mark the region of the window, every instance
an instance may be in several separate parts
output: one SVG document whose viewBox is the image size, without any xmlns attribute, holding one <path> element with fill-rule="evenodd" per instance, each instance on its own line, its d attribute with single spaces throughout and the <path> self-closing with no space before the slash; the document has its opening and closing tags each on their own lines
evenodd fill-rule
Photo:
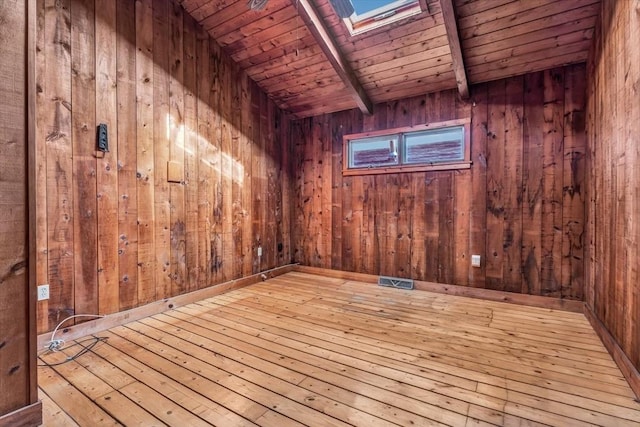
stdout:
<svg viewBox="0 0 640 427">
<path fill-rule="evenodd" d="M 350 17 L 343 19 L 352 36 L 372 29 L 380 27 L 421 12 L 421 8 L 418 0 L 350 0 L 353 6 L 354 12 Z"/>
<path fill-rule="evenodd" d="M 345 157 L 343 169 L 343 175 L 374 174 L 413 171 L 459 169 L 470 168 L 469 119 L 462 119 L 411 127 L 372 132 L 363 134 L 345 135 L 343 139 L 343 153 Z"/>
</svg>

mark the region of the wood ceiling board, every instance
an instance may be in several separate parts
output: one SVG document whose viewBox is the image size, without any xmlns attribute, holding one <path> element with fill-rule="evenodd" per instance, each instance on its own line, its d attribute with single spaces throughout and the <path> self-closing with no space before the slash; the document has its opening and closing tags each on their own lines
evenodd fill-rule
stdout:
<svg viewBox="0 0 640 427">
<path fill-rule="evenodd" d="M 296 31 L 287 31 L 279 35 L 266 39 L 261 39 L 255 44 L 243 50 L 237 50 L 230 55 L 236 62 L 241 63 L 244 61 L 251 61 L 251 58 L 261 55 L 274 49 L 281 49 L 285 46 L 289 47 L 288 51 L 295 53 L 296 48 L 300 51 L 308 47 L 317 48 L 318 52 L 321 52 L 313 36 L 304 29 L 300 29 L 299 33 Z M 257 59 L 256 61 L 251 63 L 257 63 Z"/>
<path fill-rule="evenodd" d="M 204 19 L 213 13 L 213 11 L 221 9 L 227 6 L 226 2 L 219 1 L 215 2 L 211 0 L 181 0 L 180 3 L 187 13 L 188 13 L 198 22 Z"/>
<path fill-rule="evenodd" d="M 333 98 L 333 95 L 341 90 L 344 90 L 344 86 L 338 78 L 338 80 L 327 79 L 323 81 L 311 81 L 306 84 L 295 87 L 288 88 L 273 92 L 268 94 L 281 102 L 287 103 L 291 103 L 303 96 L 307 96 L 322 99 Z"/>
<path fill-rule="evenodd" d="M 281 42 L 284 40 L 290 41 L 303 39 L 311 33 L 305 27 L 299 24 L 295 17 L 246 37 L 241 38 L 229 45 L 223 46 L 232 56 L 237 52 L 244 52 L 248 55 L 255 51 L 256 46 L 260 46 L 265 41 L 279 40 Z"/>
<path fill-rule="evenodd" d="M 288 49 L 279 57 L 255 65 L 247 66 L 245 69 L 249 75 L 254 75 L 263 76 L 262 79 L 279 74 L 278 70 L 288 67 L 291 68 L 291 64 L 296 64 L 302 61 L 306 61 L 310 63 L 321 62 L 313 60 L 320 54 L 322 59 L 322 52 L 317 52 L 321 49 L 316 46 L 311 46 L 296 53 L 296 50 L 290 51 Z"/>
<path fill-rule="evenodd" d="M 446 30 L 442 23 L 432 28 L 403 36 L 393 40 L 383 43 L 376 44 L 366 47 L 362 47 L 347 53 L 349 61 L 356 61 L 377 56 L 381 54 L 381 46 L 384 46 L 384 51 L 392 51 L 404 49 L 408 46 L 420 45 L 422 49 L 427 50 L 439 46 L 447 45 Z"/>
<path fill-rule="evenodd" d="M 388 27 L 381 27 L 376 31 L 366 32 L 356 36 L 337 37 L 337 42 L 344 51 L 347 54 L 373 46 L 384 45 L 395 41 L 416 33 L 423 33 L 443 24 L 442 15 L 439 13 L 435 15 L 421 15 L 420 19 L 416 19 L 401 26 L 392 27 L 390 24 Z"/>
<path fill-rule="evenodd" d="M 456 87 L 455 76 L 450 67 L 449 70 L 438 74 L 428 75 L 421 75 L 415 76 L 411 75 L 398 77 L 392 84 L 380 84 L 377 82 L 369 82 L 365 84 L 365 88 L 372 93 L 381 90 L 381 89 L 387 91 L 389 88 L 393 90 L 398 89 L 402 90 L 403 88 L 412 86 L 417 87 L 422 87 L 426 85 L 435 84 L 435 85 L 449 88 Z"/>
<path fill-rule="evenodd" d="M 378 55 L 372 55 L 352 61 L 354 65 L 354 69 L 359 70 L 376 65 L 381 65 L 393 61 L 402 61 L 405 57 L 407 61 L 416 62 L 415 58 L 427 58 L 440 56 L 446 52 L 447 55 L 450 51 L 446 36 L 441 36 L 424 42 L 404 46 L 397 49 L 385 51 L 380 51 Z M 389 65 L 392 67 L 397 65 Z"/>
<path fill-rule="evenodd" d="M 594 32 L 595 18 L 597 17 L 593 16 L 575 21 L 537 30 L 533 32 L 508 38 L 503 38 L 491 43 L 478 46 L 466 50 L 465 60 L 469 61 L 474 57 L 481 56 L 512 49 L 516 49 L 519 47 L 535 41 L 548 40 L 563 36 L 569 33 L 584 31 Z"/>
<path fill-rule="evenodd" d="M 428 63 L 422 62 L 404 65 L 394 69 L 387 70 L 377 73 L 365 75 L 362 79 L 363 82 L 372 82 L 377 80 L 392 79 L 400 75 L 418 72 L 422 71 L 424 75 L 437 75 L 451 70 L 451 63 L 446 61 L 449 59 L 445 56 L 439 61 L 440 58 L 434 58 Z"/>
<path fill-rule="evenodd" d="M 477 74 L 497 69 L 508 69 L 517 65 L 528 64 L 535 67 L 535 61 L 545 59 L 551 57 L 560 57 L 585 50 L 588 52 L 590 44 L 590 40 L 583 40 L 578 42 L 564 45 L 552 50 L 547 50 L 532 52 L 526 55 L 520 56 L 509 57 L 493 62 L 480 64 L 468 67 L 469 73 Z M 569 63 L 558 64 L 561 65 L 568 65 Z"/>
<path fill-rule="evenodd" d="M 588 56 L 589 43 L 578 46 L 572 46 L 577 51 L 560 53 L 557 57 L 549 52 L 543 52 L 539 55 L 532 55 L 527 61 L 507 66 L 500 66 L 493 68 L 484 66 L 470 67 L 467 69 L 471 81 L 478 83 L 506 78 L 531 72 L 540 71 L 571 64 L 585 62 Z"/>
<path fill-rule="evenodd" d="M 502 4 L 498 7 L 490 8 L 485 9 L 466 16 L 459 12 L 458 15 L 458 24 L 460 28 L 467 28 L 487 24 L 491 22 L 508 19 L 511 19 L 532 9 L 543 7 L 547 7 L 553 3 L 557 3 L 556 0 L 517 0 Z M 561 3 L 567 0 L 562 0 Z"/>
<path fill-rule="evenodd" d="M 566 22 L 576 18 L 579 14 L 587 12 L 589 17 L 594 14 L 589 11 L 591 6 L 595 6 L 599 8 L 599 0 L 566 0 L 558 1 L 548 0 L 552 2 L 547 5 L 535 8 L 523 10 L 519 13 L 494 20 L 473 25 L 467 27 L 463 26 L 464 18 L 459 20 L 460 24 L 460 31 L 461 39 L 465 40 L 480 36 L 510 29 L 516 32 L 514 35 L 529 32 L 535 29 L 548 27 L 550 23 L 555 26 L 552 19 L 551 22 L 537 22 L 540 27 L 530 23 L 548 18 L 556 18 L 556 23 Z"/>
<path fill-rule="evenodd" d="M 466 63 L 468 67 L 489 63 L 498 62 L 506 58 L 527 56 L 534 52 L 545 51 L 554 50 L 569 44 L 577 43 L 583 41 L 589 42 L 592 38 L 594 29 L 593 27 L 573 32 L 568 34 L 564 34 L 549 38 L 525 44 L 517 45 L 514 47 L 499 51 L 495 51 L 484 55 L 468 57 Z"/>
<path fill-rule="evenodd" d="M 528 22 L 525 24 L 514 27 L 509 27 L 489 33 L 474 35 L 470 32 L 467 37 L 463 36 L 462 45 L 465 50 L 484 45 L 490 44 L 518 36 L 525 36 L 528 34 L 554 27 L 564 25 L 569 26 L 580 20 L 589 19 L 594 19 L 595 25 L 595 17 L 598 16 L 600 8 L 599 4 L 589 4 L 587 6 L 574 10 L 569 14 L 560 14 L 544 17 L 540 19 Z"/>
<path fill-rule="evenodd" d="M 336 79 L 337 77 L 335 71 L 331 68 L 327 69 L 324 63 L 317 64 L 298 70 L 292 72 L 287 75 L 280 75 L 270 79 L 265 79 L 260 83 L 268 87 L 273 92 L 286 88 L 294 88 L 298 86 L 306 85 L 310 81 L 316 81 L 316 82 L 328 79 Z M 313 76 L 313 80 L 308 76 Z"/>
<path fill-rule="evenodd" d="M 497 8 L 510 3 L 515 0 L 456 0 L 455 4 L 456 14 L 459 17 L 465 17 L 491 9 Z"/>
<path fill-rule="evenodd" d="M 298 71 L 311 66 L 319 64 L 323 64 L 325 69 L 333 69 L 333 68 L 322 54 L 319 54 L 307 56 L 296 56 L 294 52 L 279 60 L 273 61 L 262 66 L 253 67 L 248 71 L 249 75 L 255 76 L 257 82 L 279 76 L 287 76 L 289 73 Z M 252 73 L 254 68 L 256 69 L 256 74 Z"/>
<path fill-rule="evenodd" d="M 285 58 L 299 58 L 309 57 L 317 55 L 322 53 L 317 44 L 313 44 L 312 36 L 309 35 L 307 39 L 297 40 L 281 45 L 274 46 L 270 43 L 266 43 L 262 46 L 265 50 L 246 59 L 238 61 L 239 65 L 248 71 L 254 69 L 261 69 L 266 70 L 283 63 Z M 289 63 L 289 59 L 285 60 Z"/>
<path fill-rule="evenodd" d="M 300 119 L 324 114 L 328 111 L 332 111 L 334 112 L 353 109 L 353 100 L 347 100 L 341 101 L 339 100 L 332 100 L 328 101 L 315 102 L 308 104 L 302 104 L 289 107 L 288 109 L 294 117 Z"/>
<path fill-rule="evenodd" d="M 260 18 L 251 22 L 241 23 L 234 25 L 232 20 L 232 30 L 223 35 L 217 36 L 216 39 L 221 46 L 229 46 L 233 50 L 233 44 L 243 40 L 252 37 L 262 38 L 259 33 L 265 31 L 269 30 L 273 31 L 274 27 L 279 27 L 283 26 L 288 27 L 289 22 L 295 23 L 296 17 L 294 8 L 287 7 L 266 15 L 260 15 Z"/>
<path fill-rule="evenodd" d="M 362 79 L 364 85 L 367 89 L 371 83 L 376 87 L 394 85 L 408 80 L 429 79 L 438 77 L 452 70 L 450 63 L 439 63 L 439 64 L 429 68 L 423 69 L 422 67 L 417 70 L 411 71 L 409 69 L 403 72 L 390 73 L 385 74 L 383 78 L 380 74 L 367 76 Z M 418 64 L 416 65 L 420 66 L 423 64 Z"/>
<path fill-rule="evenodd" d="M 370 89 L 370 96 L 375 103 L 385 102 L 412 97 L 417 93 L 421 93 L 423 94 L 443 91 L 457 88 L 456 83 L 455 76 L 451 70 L 445 78 L 445 82 L 441 83 L 438 82 L 434 83 L 426 82 L 416 83 L 412 82 L 408 84 L 394 86 L 381 89 Z"/>
<path fill-rule="evenodd" d="M 411 55 L 401 57 L 382 62 L 370 63 L 366 62 L 357 68 L 355 69 L 361 74 L 371 74 L 401 67 L 407 65 L 417 63 L 427 63 L 435 61 L 440 63 L 444 62 L 451 63 L 450 52 L 448 45 L 444 45 L 427 51 L 418 52 Z M 386 58 L 385 54 L 380 57 Z"/>
<path fill-rule="evenodd" d="M 217 0 L 213 0 L 192 12 L 192 17 L 202 25 L 208 32 L 210 28 L 222 22 L 224 22 L 247 11 L 246 7 L 241 9 L 237 3 L 233 2 L 226 2 Z"/>
</svg>

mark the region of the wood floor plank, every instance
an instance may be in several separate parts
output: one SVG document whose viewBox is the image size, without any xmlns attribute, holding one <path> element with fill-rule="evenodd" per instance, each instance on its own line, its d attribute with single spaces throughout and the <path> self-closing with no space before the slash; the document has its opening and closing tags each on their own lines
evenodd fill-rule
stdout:
<svg viewBox="0 0 640 427">
<path fill-rule="evenodd" d="M 38 398 L 42 401 L 43 415 L 43 420 L 55 420 L 55 422 L 58 427 L 78 427 L 78 424 L 40 388 L 38 392 Z"/>
<path fill-rule="evenodd" d="M 131 404 L 131 400 L 118 391 L 114 391 L 105 395 L 99 397 L 96 401 L 97 404 L 113 416 L 117 417 L 122 424 L 128 427 L 133 427 L 137 426 L 141 427 L 164 426 L 168 425 L 159 420 L 140 406 Z"/>
<path fill-rule="evenodd" d="M 77 358 L 78 343 L 69 343 L 62 352 L 46 356 L 48 363 L 61 362 L 56 366 L 39 368 L 39 379 L 44 406 L 45 425 L 80 426 L 122 425 L 315 426 L 430 426 L 640 426 L 640 405 L 583 314 L 418 291 L 403 291 L 360 282 L 297 272 L 290 273 L 102 332 L 103 339 Z"/>
<path fill-rule="evenodd" d="M 333 373 L 324 366 L 326 362 L 320 358 L 316 359 L 305 357 L 306 361 L 302 361 L 278 352 L 272 345 L 267 348 L 239 341 L 194 324 L 171 322 L 176 328 L 176 334 L 187 332 L 196 333 L 210 342 L 206 345 L 215 346 L 216 351 L 231 357 L 243 358 L 237 355 L 240 351 L 258 353 L 266 360 L 275 365 L 279 364 L 293 371 L 308 375 L 298 386 L 345 403 L 358 401 L 358 407 L 369 413 L 386 420 L 403 425 L 419 424 L 424 421 L 410 412 L 388 404 L 382 403 L 380 399 L 384 392 L 376 389 L 369 384 L 357 379 L 350 380 L 344 377 L 349 367 L 341 367 L 334 369 L 343 375 Z M 232 342 L 233 347 L 225 348 L 225 343 Z M 276 372 L 281 369 L 275 369 L 268 372 Z M 338 396 L 345 397 L 338 400 Z M 170 331 L 167 327 L 162 329 Z M 389 398 L 394 394 L 388 394 Z M 415 405 L 421 405 L 417 401 Z M 426 405 L 425 410 L 430 409 Z"/>
<path fill-rule="evenodd" d="M 45 367 L 40 367 L 38 378 L 39 387 L 70 417 L 80 426 L 117 426 L 122 425 L 113 418 L 78 390 L 68 381 L 51 368 Z"/>
<path fill-rule="evenodd" d="M 211 351 L 197 344 L 165 334 L 140 322 L 130 326 L 130 332 L 123 328 L 117 331 L 123 337 L 132 340 L 145 347 L 164 354 L 176 361 L 187 363 L 200 372 L 222 370 L 225 374 L 218 381 L 232 386 L 235 390 L 243 391 L 244 395 L 271 407 L 284 415 L 302 422 L 312 418 L 325 425 L 341 426 L 351 423 L 359 424 L 386 425 L 380 419 L 353 408 L 351 413 L 339 402 L 318 395 L 306 393 L 302 388 L 286 382 L 246 365 L 240 364 L 230 359 L 222 357 L 217 351 Z M 197 340 L 192 334 L 190 341 Z M 346 413 L 348 418 L 341 421 Z"/>
<path fill-rule="evenodd" d="M 338 331 L 348 330 L 351 337 L 359 335 L 377 339 L 393 348 L 397 346 L 406 347 L 414 346 L 429 352 L 435 339 L 445 342 L 453 341 L 463 344 L 487 343 L 506 352 L 514 345 L 520 344 L 520 348 L 531 349 L 537 351 L 550 350 L 550 354 L 554 355 L 559 348 L 570 354 L 580 353 L 584 355 L 593 356 L 588 350 L 557 347 L 532 342 L 515 336 L 505 337 L 492 337 L 488 335 L 479 338 L 479 333 L 470 333 L 462 329 L 450 326 L 446 328 L 436 327 L 431 330 L 422 325 L 417 329 L 386 322 L 378 317 L 371 319 L 363 318 L 357 313 L 334 313 L 312 308 L 298 309 L 291 311 L 289 306 L 283 304 L 276 309 L 278 315 L 293 318 L 303 318 L 310 323 L 322 326 L 328 326 Z M 544 374 L 543 380 L 557 380 L 568 384 L 587 387 L 591 389 L 631 396 L 628 386 L 620 379 L 620 385 L 607 383 L 586 378 L 553 372 L 536 372 L 540 369 L 533 369 L 531 373 L 535 375 Z M 248 313 L 254 312 L 259 307 L 265 310 L 273 303 L 262 298 L 259 302 L 250 302 L 250 298 L 237 302 L 234 308 L 243 310 Z M 473 350 L 466 356 L 472 360 L 478 356 Z M 462 367 L 474 362 L 461 362 L 455 364 Z M 384 324 L 383 333 L 375 330 L 380 328 L 380 324 Z M 523 367 L 519 367 L 518 371 L 524 371 Z"/>
<path fill-rule="evenodd" d="M 240 322 L 244 325 L 254 324 L 253 334 L 251 329 L 239 328 L 239 322 L 232 319 L 238 319 L 237 315 L 228 316 L 218 311 L 213 316 L 202 312 L 191 311 L 197 318 L 199 323 L 206 320 L 219 324 L 223 328 L 228 328 L 230 336 L 239 337 L 241 330 L 251 336 L 259 333 L 263 339 L 270 339 L 281 344 L 283 340 L 276 335 L 285 336 L 294 335 L 303 343 L 303 347 L 314 345 L 322 346 L 327 349 L 331 349 L 336 354 L 348 354 L 364 361 L 371 366 L 378 366 L 382 365 L 393 368 L 400 372 L 411 372 L 417 375 L 424 375 L 423 371 L 434 366 L 427 364 L 419 364 L 418 358 L 405 358 L 397 363 L 393 360 L 394 352 L 390 351 L 379 353 L 387 357 L 376 356 L 372 353 L 368 354 L 354 347 L 366 348 L 362 343 L 349 349 L 346 343 L 347 352 L 329 342 L 323 342 L 317 339 L 306 339 L 305 331 L 297 329 L 289 324 L 283 325 L 288 329 L 280 329 L 276 327 L 271 327 L 255 322 L 249 322 L 246 317 Z M 582 398 L 578 395 L 566 396 L 559 391 L 551 390 L 546 384 L 542 387 L 517 381 L 509 380 L 510 388 L 520 390 L 532 389 L 540 393 L 555 395 L 557 401 L 563 401 L 571 398 L 575 404 L 586 409 L 599 405 L 598 397 L 608 397 L 615 402 L 604 402 L 609 408 L 610 413 L 615 413 L 624 410 L 625 405 L 631 408 L 637 408 L 637 404 L 632 399 L 624 398 L 611 399 L 609 395 L 602 395 L 589 389 L 584 390 L 582 394 L 590 398 Z M 480 382 L 489 382 L 495 384 L 501 384 L 505 375 L 502 372 L 497 381 L 490 376 L 477 376 L 474 378 Z M 443 378 L 437 379 L 451 383 L 444 389 L 451 392 L 452 396 L 460 395 L 462 391 L 451 387 L 456 383 Z M 556 387 L 560 390 L 575 392 L 576 391 L 564 383 Z M 375 351 L 379 348 L 371 346 L 368 350 Z M 380 373 L 381 369 L 377 368 L 375 372 Z M 268 337 L 270 332 L 274 338 Z M 187 306 L 184 310 L 190 310 Z M 172 316 L 178 316 L 174 312 Z M 311 331 L 307 327 L 306 332 Z M 473 377 L 467 373 L 467 377 Z M 401 380 L 403 377 L 395 377 Z"/>
<path fill-rule="evenodd" d="M 494 384 L 500 384 L 504 381 L 508 386 L 510 390 L 518 390 L 526 392 L 534 391 L 558 402 L 570 401 L 573 405 L 586 409 L 596 409 L 602 412 L 619 416 L 623 418 L 622 413 L 626 413 L 632 420 L 637 414 L 636 410 L 626 409 L 624 404 L 637 409 L 637 404 L 631 399 L 620 399 L 616 402 L 623 405 L 618 405 L 607 402 L 601 402 L 596 400 L 598 394 L 588 389 L 584 393 L 594 398 L 584 398 L 576 395 L 568 394 L 542 387 L 510 380 L 505 380 L 500 377 Z M 193 318 L 197 318 L 199 323 L 205 320 L 218 323 L 222 327 L 227 328 L 231 331 L 236 330 L 229 335 L 238 337 L 240 333 L 237 329 L 237 325 L 229 321 L 225 322 L 223 313 L 217 312 L 210 316 L 205 313 L 196 311 Z M 375 371 L 379 373 L 383 371 L 371 362 L 372 359 L 352 348 L 349 353 L 354 356 L 365 360 L 373 366 L 376 366 Z M 267 334 L 271 331 L 278 332 L 273 328 L 265 328 L 261 327 L 255 330 L 264 339 L 269 339 Z M 450 386 L 444 389 L 456 396 L 463 398 L 462 390 L 458 390 L 454 387 Z M 561 388 L 570 392 L 575 391 L 566 385 Z M 403 365 L 410 365 L 415 361 L 405 360 Z M 487 400 L 483 402 L 474 402 L 489 406 Z M 248 336 L 254 336 L 250 331 L 245 330 Z M 284 342 L 276 337 L 273 342 Z M 273 351 L 276 351 L 273 345 L 268 348 Z M 285 331 L 283 335 L 291 335 L 290 332 Z M 300 333 L 296 333 L 296 338 L 303 335 Z M 309 344 L 309 340 L 304 340 L 306 346 Z M 376 363 L 381 363 L 381 359 L 376 359 Z M 473 396 L 482 396 L 481 393 Z M 243 323 L 246 323 L 246 319 L 243 319 Z M 188 306 L 184 309 L 189 310 Z M 417 382 L 413 379 L 412 383 Z M 339 353 L 338 349 L 335 353 Z"/>
<path fill-rule="evenodd" d="M 170 363 L 159 357 L 154 357 L 143 349 L 109 332 L 108 335 L 112 345 L 97 347 L 94 351 L 101 356 L 110 361 L 139 380 L 170 397 L 191 410 L 196 411 L 204 419 L 215 425 L 256 426 L 251 420 L 258 420 L 268 409 L 231 391 L 219 386 L 208 379 L 192 375 L 188 370 L 173 369 Z M 147 363 L 142 363 L 139 359 L 143 359 Z"/>
</svg>

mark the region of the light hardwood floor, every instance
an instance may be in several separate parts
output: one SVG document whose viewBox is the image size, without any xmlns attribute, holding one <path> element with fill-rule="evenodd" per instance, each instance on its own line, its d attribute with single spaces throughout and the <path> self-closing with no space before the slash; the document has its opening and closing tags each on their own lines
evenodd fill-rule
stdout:
<svg viewBox="0 0 640 427">
<path fill-rule="evenodd" d="M 521 306 L 418 291 L 406 291 L 294 272 L 95 335 L 106 338 L 80 357 L 54 367 L 39 367 L 39 381 L 44 407 L 44 426 L 159 425 L 190 426 L 299 426 L 390 425 L 413 426 L 443 425 L 460 426 L 505 425 L 514 426 L 571 425 L 639 426 L 640 406 L 622 375 L 582 314 Z M 40 363 L 56 364 L 96 341 L 89 337 L 68 344 L 63 352 L 42 355 Z"/>
</svg>

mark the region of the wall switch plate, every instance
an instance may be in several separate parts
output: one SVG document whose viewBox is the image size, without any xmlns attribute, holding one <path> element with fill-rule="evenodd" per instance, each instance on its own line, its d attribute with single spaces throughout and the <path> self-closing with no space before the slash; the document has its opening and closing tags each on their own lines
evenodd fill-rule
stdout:
<svg viewBox="0 0 640 427">
<path fill-rule="evenodd" d="M 259 246 L 257 248 L 257 256 L 260 257 L 262 256 L 262 248 L 263 247 Z"/>
<path fill-rule="evenodd" d="M 50 296 L 49 293 L 49 284 L 42 284 L 44 285 L 39 285 L 37 288 L 37 300 L 40 301 L 44 300 L 48 300 Z"/>
<path fill-rule="evenodd" d="M 471 261 L 472 267 L 480 267 L 481 265 L 481 256 L 479 255 L 472 255 L 471 257 Z"/>
</svg>

